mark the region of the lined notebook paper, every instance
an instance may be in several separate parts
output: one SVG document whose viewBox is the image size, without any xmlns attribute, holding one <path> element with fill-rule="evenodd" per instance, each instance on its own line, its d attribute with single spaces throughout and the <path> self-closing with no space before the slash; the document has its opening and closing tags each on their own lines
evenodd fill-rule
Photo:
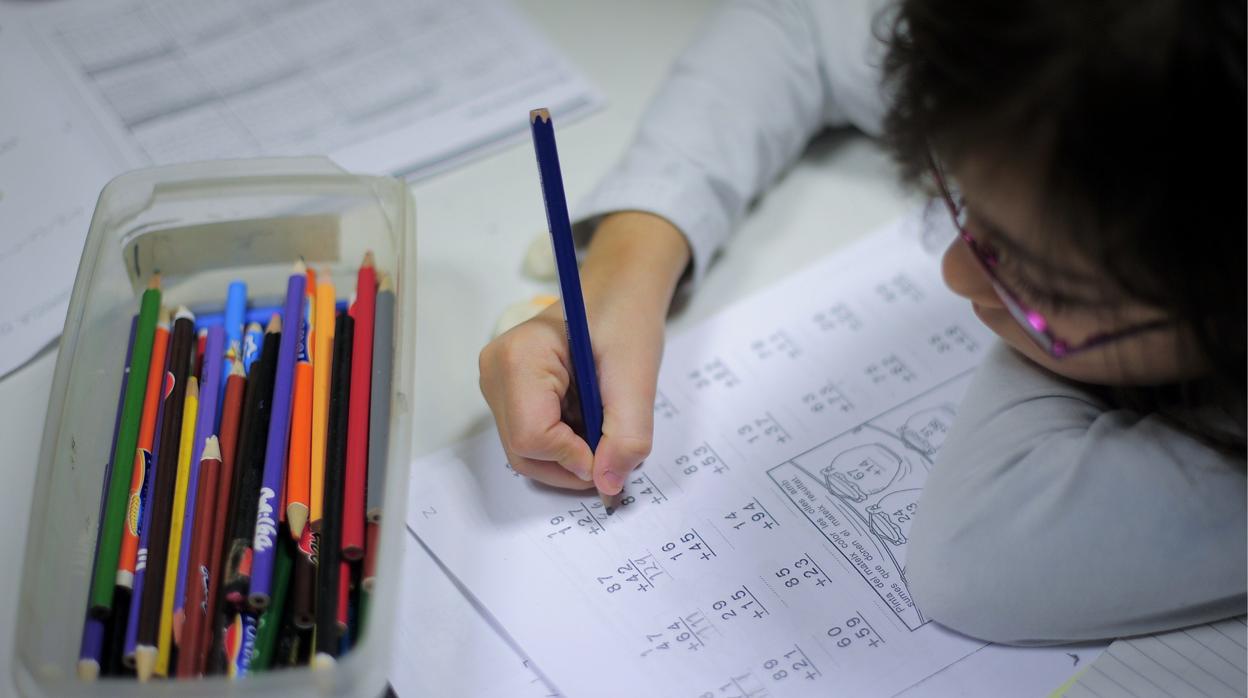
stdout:
<svg viewBox="0 0 1248 698">
<path fill-rule="evenodd" d="M 1248 627 L 1242 617 L 1162 634 L 1116 641 L 1090 665 L 1064 695 L 1068 698 L 1111 698 L 1145 696 L 1248 696 L 1248 671 L 1246 661 Z"/>
</svg>

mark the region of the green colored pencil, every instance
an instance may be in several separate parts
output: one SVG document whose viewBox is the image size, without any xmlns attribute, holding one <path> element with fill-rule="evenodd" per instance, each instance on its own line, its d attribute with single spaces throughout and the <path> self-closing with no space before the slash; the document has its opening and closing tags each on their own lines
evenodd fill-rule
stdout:
<svg viewBox="0 0 1248 698">
<path fill-rule="evenodd" d="M 89 610 L 96 618 L 106 618 L 110 614 L 119 559 L 124 520 L 126 513 L 134 460 L 133 455 L 136 449 L 148 374 L 161 298 L 159 273 L 149 280 L 148 289 L 143 293 L 130 368 L 125 393 L 122 421 L 113 457 L 113 467 L 107 487 L 107 502 L 103 518 L 100 522 L 92 585 L 89 600 Z"/>
<path fill-rule="evenodd" d="M 256 650 L 249 669 L 253 672 L 267 671 L 272 664 L 275 644 L 282 624 L 284 607 L 287 599 L 287 591 L 289 587 L 293 560 L 290 550 L 292 543 L 289 534 L 278 537 L 277 542 L 275 578 L 270 605 L 262 613 L 258 621 L 255 643 Z"/>
</svg>

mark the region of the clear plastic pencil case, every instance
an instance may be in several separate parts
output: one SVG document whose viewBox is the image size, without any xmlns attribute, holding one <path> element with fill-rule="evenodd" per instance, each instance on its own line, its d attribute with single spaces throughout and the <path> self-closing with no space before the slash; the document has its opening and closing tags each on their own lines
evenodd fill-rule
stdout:
<svg viewBox="0 0 1248 698">
<path fill-rule="evenodd" d="M 41 446 L 23 570 L 10 688 L 26 696 L 286 696 L 355 695 L 373 698 L 384 694 L 399 589 L 401 562 L 409 462 L 415 341 L 415 268 L 414 207 L 405 183 L 392 178 L 351 175 L 321 157 L 202 162 L 146 169 L 117 176 L 101 193 L 85 244 L 61 340 Z M 102 677 L 88 684 L 75 676 L 97 531 L 101 489 L 110 452 L 117 396 L 131 321 L 151 273 L 160 271 L 164 305 L 221 310 L 230 281 L 246 281 L 251 304 L 281 306 L 292 264 L 300 257 L 320 274 L 328 270 L 341 298 L 355 288 L 356 270 L 367 250 L 374 253 L 377 269 L 391 276 L 395 291 L 393 377 L 390 392 L 389 442 L 376 580 L 366 633 L 330 670 L 282 669 L 233 680 L 220 676 L 147 682 Z"/>
</svg>

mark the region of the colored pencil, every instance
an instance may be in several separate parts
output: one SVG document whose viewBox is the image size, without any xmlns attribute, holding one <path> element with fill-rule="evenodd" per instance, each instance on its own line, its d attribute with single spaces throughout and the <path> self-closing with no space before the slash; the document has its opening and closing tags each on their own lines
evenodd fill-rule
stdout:
<svg viewBox="0 0 1248 698">
<path fill-rule="evenodd" d="M 315 274 L 310 268 L 306 273 L 305 298 L 296 352 L 296 358 L 286 483 L 285 510 L 291 536 L 296 542 L 301 537 L 309 516 L 313 385 L 314 377 L 313 371 L 314 359 L 311 335 L 314 330 Z"/>
<path fill-rule="evenodd" d="M 342 559 L 339 563 L 339 583 L 336 604 L 336 622 L 339 638 L 349 633 L 349 610 L 351 587 L 353 572 L 353 564 Z"/>
<path fill-rule="evenodd" d="M 366 547 L 361 576 L 361 588 L 366 592 L 370 592 L 374 589 L 377 552 L 379 541 L 380 524 L 375 522 L 369 522 L 366 527 Z"/>
<path fill-rule="evenodd" d="M 251 612 L 241 612 L 236 616 L 231 632 L 230 662 L 227 674 L 233 679 L 244 678 L 249 672 L 249 668 L 255 653 L 255 643 L 258 620 L 257 615 Z"/>
<path fill-rule="evenodd" d="M 355 320 L 350 405 L 343 501 L 342 555 L 349 560 L 357 560 L 363 557 L 364 543 L 365 495 L 368 459 L 370 392 L 376 293 L 376 272 L 372 253 L 368 251 L 358 272 L 354 316 Z"/>
<path fill-rule="evenodd" d="M 325 472 L 323 524 L 317 562 L 316 647 L 313 662 L 316 666 L 332 665 L 338 654 L 337 604 L 340 571 L 342 494 L 346 452 L 346 435 L 350 401 L 350 383 L 354 324 L 350 316 L 344 313 L 336 318 L 331 381 L 331 394 Z"/>
<path fill-rule="evenodd" d="M 108 493 L 104 516 L 100 521 L 90 599 L 90 612 L 101 619 L 110 615 L 117 574 L 126 509 L 132 476 L 134 451 L 136 446 L 147 379 L 160 304 L 159 275 L 154 275 L 143 293 L 123 405 L 123 414 L 107 488 Z"/>
<path fill-rule="evenodd" d="M 547 109 L 535 109 L 530 112 L 530 125 L 556 266 L 572 368 L 572 383 L 579 405 L 583 436 L 591 450 L 595 450 L 601 438 L 603 419 L 603 408 L 580 280 L 570 222 L 551 115 Z M 621 493 L 614 495 L 600 495 L 608 513 L 613 511 Z"/>
<path fill-rule="evenodd" d="M 281 318 L 275 314 L 270 320 L 263 343 L 262 357 L 254 366 L 249 382 L 256 381 L 254 412 L 250 417 L 244 414 L 237 456 L 238 487 L 229 521 L 231 530 L 223 580 L 225 599 L 232 604 L 239 605 L 243 603 L 249 588 L 252 565 L 252 544 L 256 520 L 256 510 L 263 466 L 264 453 L 270 421 L 271 403 L 278 354 L 283 337 Z"/>
<path fill-rule="evenodd" d="M 321 273 L 316 290 L 315 317 L 312 333 L 313 355 L 317 360 L 313 363 L 314 380 L 311 448 L 309 521 L 314 533 L 319 534 L 322 515 L 326 434 L 330 388 L 335 317 L 334 299 L 335 289 L 328 273 Z"/>
<path fill-rule="evenodd" d="M 372 362 L 372 377 L 369 422 L 369 433 L 366 518 L 370 522 L 375 523 L 381 521 L 384 498 L 384 488 L 388 450 L 390 406 L 392 375 L 393 336 L 395 296 L 390 276 L 382 271 L 379 275 L 378 292 L 376 300 Z"/>
<path fill-rule="evenodd" d="M 104 622 L 87 612 L 80 647 L 79 661 L 77 671 L 80 680 L 91 681 L 98 677 L 100 672 L 105 632 Z M 104 455 L 105 470 L 103 482 L 107 484 L 110 480 L 112 465 L 111 455 L 115 450 L 121 422 L 125 393 L 132 355 L 138 321 L 138 316 L 134 315 L 131 320 L 127 347 L 123 364 L 123 371 L 118 394 L 112 441 L 108 453 Z M 97 521 L 103 522 L 107 498 L 107 486 L 102 486 Z M 97 536 L 97 550 L 100 543 Z"/>
<path fill-rule="evenodd" d="M 217 610 L 223 570 L 224 547 L 226 543 L 229 511 L 233 495 L 235 478 L 234 474 L 238 437 L 247 383 L 244 371 L 244 362 L 240 358 L 232 362 L 222 408 L 220 447 L 222 456 L 217 488 L 216 507 L 210 529 L 211 533 L 209 567 L 209 582 L 206 595 L 205 623 L 199 639 L 202 648 L 200 669 L 205 672 L 209 670 L 208 660 L 215 648 L 215 634 L 218 622 Z"/>
<path fill-rule="evenodd" d="M 223 406 L 226 381 L 224 377 L 230 375 L 233 363 L 242 359 L 242 342 L 244 331 L 247 291 L 247 284 L 237 280 L 230 283 L 227 289 L 227 298 L 223 323 L 225 334 L 224 362 L 222 369 L 222 379 L 217 403 L 219 407 Z"/>
<path fill-rule="evenodd" d="M 315 544 L 317 539 L 310 526 L 305 526 L 304 532 L 299 541 L 294 545 L 291 599 L 292 612 L 291 616 L 293 625 L 300 629 L 311 629 L 315 623 L 315 604 L 317 565 Z"/>
<path fill-rule="evenodd" d="M 258 323 L 263 327 L 274 313 L 281 314 L 283 307 L 279 305 L 257 305 L 246 309 L 243 316 L 245 324 Z M 216 325 L 223 325 L 225 321 L 224 311 L 206 306 L 197 311 L 197 322 L 200 327 L 210 327 Z M 334 305 L 335 312 L 346 309 L 346 302 L 335 300 Z"/>
<path fill-rule="evenodd" d="M 179 563 L 175 589 L 174 604 L 173 635 L 175 643 L 180 645 L 185 618 L 186 584 L 192 565 L 191 543 L 198 518 L 196 514 L 200 487 L 200 465 L 204 448 L 209 437 L 216 434 L 217 408 L 225 350 L 225 332 L 223 327 L 209 328 L 206 342 L 203 375 L 199 386 L 200 392 L 197 419 L 192 443 L 191 462 L 180 542 Z"/>
<path fill-rule="evenodd" d="M 248 602 L 251 607 L 258 610 L 264 609 L 270 601 L 275 560 L 275 546 L 281 495 L 284 485 L 292 403 L 293 376 L 306 283 L 306 267 L 300 262 L 288 280 L 286 303 L 282 324 L 288 331 L 284 333 L 280 344 L 261 486 L 257 504 L 252 566 Z"/>
<path fill-rule="evenodd" d="M 219 473 L 222 458 L 218 439 L 215 435 L 208 437 L 202 450 L 200 468 L 200 480 L 196 497 L 196 512 L 188 569 L 187 595 L 184 607 L 185 616 L 183 637 L 179 647 L 177 674 L 179 678 L 199 676 L 203 673 L 203 629 L 206 624 L 207 600 L 209 578 L 212 573 L 210 566 L 210 545 L 212 541 L 211 525 L 216 513 L 216 502 Z"/>
<path fill-rule="evenodd" d="M 153 478 L 151 516 L 146 533 L 148 546 L 136 636 L 135 661 L 140 680 L 148 680 L 155 669 L 160 613 L 163 600 L 167 567 L 168 541 L 178 474 L 180 441 L 194 338 L 194 316 L 184 307 L 179 307 L 175 317 L 169 351 L 169 367 L 167 379 L 171 385 L 163 401 L 164 413 L 160 418 L 160 447 L 153 465 Z"/>
<path fill-rule="evenodd" d="M 196 344 L 195 361 L 193 370 L 193 374 L 202 384 L 203 374 L 203 358 L 205 353 L 208 331 L 207 327 L 199 327 L 197 331 L 196 340 Z"/>
<path fill-rule="evenodd" d="M 188 493 L 196 418 L 198 410 L 199 390 L 198 380 L 192 376 L 188 380 L 178 455 L 177 471 L 178 475 L 174 496 L 169 537 L 168 536 L 164 591 L 161 602 L 159 626 L 156 645 L 157 651 L 155 673 L 160 676 L 167 676 L 173 642 L 172 631 L 177 572 L 181 563 L 180 552 L 180 542 Z M 136 662 L 141 658 L 136 653 Z"/>
<path fill-rule="evenodd" d="M 149 546 L 155 502 L 156 474 L 162 442 L 162 435 L 168 398 L 173 387 L 172 382 L 171 364 L 173 359 L 173 342 L 171 328 L 166 328 L 168 342 L 161 373 L 158 379 L 159 389 L 154 428 L 154 436 L 150 450 L 150 457 L 146 464 L 147 473 L 142 498 L 142 512 L 139 530 L 139 542 L 134 573 L 133 590 L 123 643 L 122 661 L 127 668 L 134 668 L 141 606 L 144 594 Z"/>
<path fill-rule="evenodd" d="M 277 546 L 274 586 L 271 603 L 258 617 L 255 647 L 256 651 L 250 666 L 251 671 L 264 671 L 270 668 L 273 658 L 277 639 L 285 613 L 292 568 L 291 541 L 283 539 L 287 536 L 282 536 L 275 542 Z"/>
<path fill-rule="evenodd" d="M 250 322 L 247 326 L 246 330 L 244 334 L 242 355 L 244 366 L 244 372 L 250 375 L 251 367 L 255 361 L 259 358 L 264 332 L 263 325 L 259 322 Z M 271 314 L 265 318 L 266 324 L 271 316 Z"/>
<path fill-rule="evenodd" d="M 170 311 L 162 306 L 159 313 L 154 335 L 136 448 L 132 456 L 132 478 L 118 565 L 117 585 L 132 590 L 138 555 L 141 517 L 145 506 L 144 493 L 148 486 L 156 424 L 156 417 L 159 409 L 170 327 Z"/>
</svg>

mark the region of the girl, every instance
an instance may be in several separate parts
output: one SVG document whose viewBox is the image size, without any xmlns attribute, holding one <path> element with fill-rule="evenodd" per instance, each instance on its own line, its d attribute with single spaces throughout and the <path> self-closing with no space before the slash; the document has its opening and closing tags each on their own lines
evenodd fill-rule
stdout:
<svg viewBox="0 0 1248 698">
<path fill-rule="evenodd" d="M 1245 611 L 1245 297 L 1245 7 L 1230 1 L 908 0 L 884 9 L 863 0 L 830 3 L 759 1 L 724 6 L 675 66 L 623 160 L 582 205 L 590 241 L 581 273 L 604 403 L 603 439 L 594 454 L 561 417 L 569 382 L 562 320 L 557 305 L 491 343 L 481 353 L 481 385 L 514 469 L 550 485 L 618 493 L 627 475 L 648 453 L 665 314 L 682 277 L 696 285 L 713 254 L 748 206 L 822 128 L 851 124 L 886 139 L 907 182 L 924 186 L 953 216 L 961 234 L 942 261 L 945 281 L 1002 340 L 979 370 L 924 490 L 907 555 L 910 589 L 928 616 L 962 633 L 1001 643 L 1048 643 L 1154 632 L 1241 614 Z"/>
</svg>

